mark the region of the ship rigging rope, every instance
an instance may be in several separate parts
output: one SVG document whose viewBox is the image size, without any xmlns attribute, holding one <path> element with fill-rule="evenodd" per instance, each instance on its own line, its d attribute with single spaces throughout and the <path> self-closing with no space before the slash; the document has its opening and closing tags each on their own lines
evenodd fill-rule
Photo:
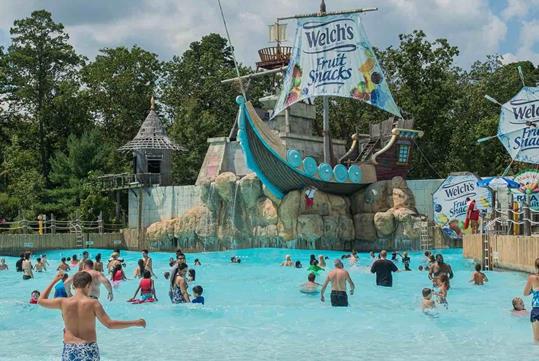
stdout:
<svg viewBox="0 0 539 361">
<path fill-rule="evenodd" d="M 243 83 L 240 76 L 239 67 L 236 59 L 235 54 L 234 48 L 229 33 L 227 24 L 222 7 L 221 2 L 222 1 L 218 0 L 218 2 L 221 14 L 227 37 L 229 43 L 231 48 L 232 56 L 234 62 L 240 88 L 244 99 L 246 101 L 247 99 L 244 87 L 243 88 Z"/>
<path fill-rule="evenodd" d="M 438 178 L 442 179 L 441 175 L 439 174 L 432 164 L 423 152 L 422 150 L 414 139 L 413 138 L 413 142 L 418 150 L 429 166 L 434 172 Z"/>
</svg>

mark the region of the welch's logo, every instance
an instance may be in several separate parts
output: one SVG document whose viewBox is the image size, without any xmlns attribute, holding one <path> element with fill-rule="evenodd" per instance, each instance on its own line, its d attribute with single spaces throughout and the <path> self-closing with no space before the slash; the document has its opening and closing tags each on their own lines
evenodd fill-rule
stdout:
<svg viewBox="0 0 539 361">
<path fill-rule="evenodd" d="M 514 118 L 510 123 L 515 124 L 520 124 L 525 123 L 531 121 L 539 120 L 539 100 L 535 99 L 536 100 L 518 99 L 512 99 L 510 103 Z"/>
<path fill-rule="evenodd" d="M 447 200 L 452 200 L 465 197 L 472 197 L 476 195 L 475 190 L 475 186 L 473 182 L 467 181 L 459 182 L 459 183 L 443 185 L 443 189 Z"/>
<path fill-rule="evenodd" d="M 355 51 L 357 47 L 353 42 L 355 37 L 354 20 L 343 18 L 321 23 L 314 21 L 303 23 L 303 31 L 305 38 L 307 47 L 304 47 L 303 52 L 307 54 L 316 54 L 334 50 L 338 50 L 340 52 L 348 52 Z"/>
</svg>

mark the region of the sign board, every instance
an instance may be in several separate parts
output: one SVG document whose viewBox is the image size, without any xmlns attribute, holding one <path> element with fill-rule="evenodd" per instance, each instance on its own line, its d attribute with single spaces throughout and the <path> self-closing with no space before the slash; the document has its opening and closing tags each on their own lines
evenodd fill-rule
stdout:
<svg viewBox="0 0 539 361">
<path fill-rule="evenodd" d="M 455 175 L 450 175 L 433 194 L 434 222 L 442 227 L 443 231 L 452 238 L 462 238 L 462 235 L 471 232 L 471 227 L 464 229 L 464 222 L 466 218 L 467 205 L 466 197 L 476 201 L 476 208 L 487 213 L 492 212 L 492 197 L 489 189 L 477 186 L 478 177 L 471 173 L 460 173 Z"/>
<path fill-rule="evenodd" d="M 275 107 L 274 116 L 295 103 L 308 98 L 323 96 L 336 96 L 356 99 L 370 104 L 400 117 L 400 111 L 393 98 L 389 89 L 384 75 L 362 25 L 360 15 L 356 13 L 318 17 L 309 17 L 298 19 L 294 46 L 283 84 L 283 89 Z"/>
<path fill-rule="evenodd" d="M 539 164 L 539 130 L 536 126 L 537 121 L 539 121 L 539 87 L 523 87 L 513 98 L 502 106 L 497 136 L 513 159 L 519 161 L 529 163 Z"/>
<path fill-rule="evenodd" d="M 86 241 L 86 245 L 89 246 L 95 245 L 94 244 L 94 242 L 90 240 L 88 241 Z"/>
<path fill-rule="evenodd" d="M 24 242 L 23 246 L 25 247 L 23 248 L 32 248 L 34 247 L 34 243 L 32 242 Z"/>
<path fill-rule="evenodd" d="M 529 200 L 530 209 L 534 211 L 539 211 L 539 170 L 524 170 L 515 176 L 514 180 L 522 186 L 518 189 L 512 189 L 514 202 L 515 201 L 522 205 L 522 204 L 526 202 L 526 197 L 528 194 Z"/>
<path fill-rule="evenodd" d="M 123 242 L 120 240 L 114 240 L 112 241 L 114 245 L 119 245 Z"/>
</svg>

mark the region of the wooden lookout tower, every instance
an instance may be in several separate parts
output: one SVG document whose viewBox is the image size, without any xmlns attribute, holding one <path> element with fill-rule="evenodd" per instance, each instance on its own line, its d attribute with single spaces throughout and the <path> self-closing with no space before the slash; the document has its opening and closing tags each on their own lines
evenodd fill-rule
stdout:
<svg viewBox="0 0 539 361">
<path fill-rule="evenodd" d="M 153 96 L 152 95 L 150 111 L 142 124 L 136 136 L 129 142 L 118 149 L 121 152 L 132 152 L 133 156 L 133 173 L 137 182 L 146 186 L 156 185 L 167 186 L 172 184 L 171 168 L 172 154 L 175 151 L 182 151 L 184 148 L 174 143 L 167 135 L 156 112 L 154 111 L 155 105 Z"/>
</svg>

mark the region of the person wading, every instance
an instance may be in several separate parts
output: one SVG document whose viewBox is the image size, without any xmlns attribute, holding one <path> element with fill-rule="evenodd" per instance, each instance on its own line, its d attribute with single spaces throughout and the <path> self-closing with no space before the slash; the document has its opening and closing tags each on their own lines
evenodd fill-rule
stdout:
<svg viewBox="0 0 539 361">
<path fill-rule="evenodd" d="M 346 283 L 348 282 L 350 285 L 350 295 L 353 295 L 355 286 L 348 272 L 349 271 L 344 270 L 342 261 L 339 258 L 334 261 L 335 268 L 328 275 L 324 283 L 320 292 L 321 294 L 321 301 L 325 303 L 325 299 L 324 294 L 327 286 L 331 281 L 331 304 L 336 307 L 343 306 L 345 307 L 348 306 L 348 297 L 346 291 Z"/>
<path fill-rule="evenodd" d="M 379 286 L 392 287 L 392 272 L 397 272 L 398 270 L 395 264 L 391 261 L 386 259 L 387 255 L 387 251 L 383 250 L 379 253 L 381 258 L 373 263 L 371 267 L 371 273 L 376 273 L 376 284 Z"/>
</svg>

